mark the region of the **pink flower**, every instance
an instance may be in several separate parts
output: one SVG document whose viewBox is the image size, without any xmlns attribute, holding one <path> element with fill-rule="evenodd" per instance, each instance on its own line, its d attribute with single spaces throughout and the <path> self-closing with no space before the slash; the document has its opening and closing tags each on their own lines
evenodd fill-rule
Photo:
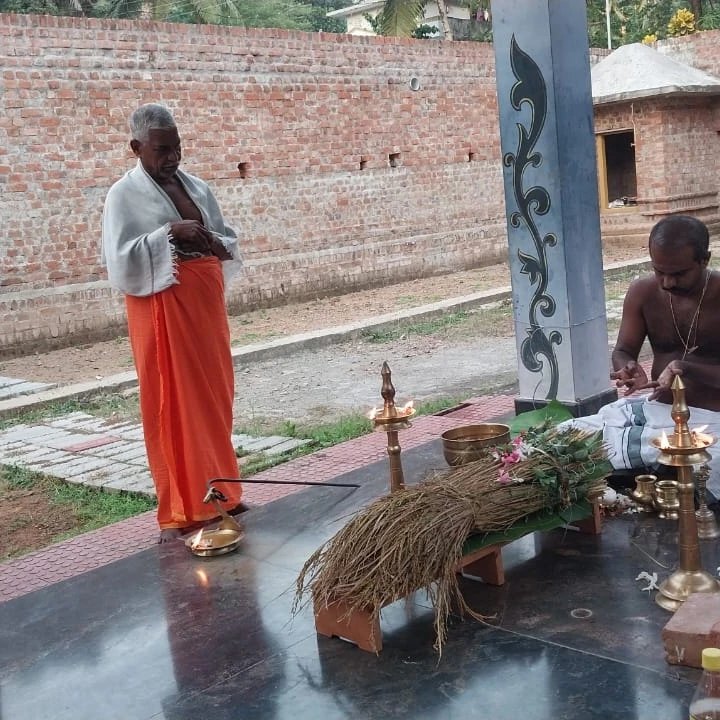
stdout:
<svg viewBox="0 0 720 720">
<path fill-rule="evenodd" d="M 508 470 L 502 470 L 497 480 L 498 483 L 503 484 L 508 484 L 512 482 L 512 479 L 509 474 Z"/>
<path fill-rule="evenodd" d="M 522 458 L 521 453 L 515 450 L 509 453 L 504 454 L 501 458 L 501 462 L 505 465 L 512 465 L 518 463 Z"/>
</svg>

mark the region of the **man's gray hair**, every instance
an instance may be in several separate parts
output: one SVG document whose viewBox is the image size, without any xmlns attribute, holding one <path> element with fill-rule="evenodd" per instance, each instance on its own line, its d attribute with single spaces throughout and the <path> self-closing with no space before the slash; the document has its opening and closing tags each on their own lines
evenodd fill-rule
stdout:
<svg viewBox="0 0 720 720">
<path fill-rule="evenodd" d="M 146 142 L 149 137 L 149 131 L 155 129 L 171 129 L 177 127 L 172 114 L 166 106 L 155 103 L 149 103 L 141 106 L 134 111 L 130 116 L 129 123 L 132 139 L 142 142 Z"/>
</svg>

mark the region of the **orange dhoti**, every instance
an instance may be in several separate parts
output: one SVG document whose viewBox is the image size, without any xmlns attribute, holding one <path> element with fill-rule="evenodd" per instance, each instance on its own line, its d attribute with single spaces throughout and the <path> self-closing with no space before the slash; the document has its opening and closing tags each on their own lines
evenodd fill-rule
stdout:
<svg viewBox="0 0 720 720">
<path fill-rule="evenodd" d="M 148 461 L 158 497 L 158 521 L 161 529 L 184 528 L 217 516 L 213 505 L 203 503 L 208 480 L 216 477 L 239 478 L 236 454 L 231 442 L 234 379 L 221 264 L 216 257 L 204 257 L 178 263 L 178 284 L 148 297 L 126 296 L 129 333 L 139 380 L 141 410 Z M 226 509 L 232 509 L 240 503 L 241 489 L 239 484 L 226 483 L 218 485 L 228 498 Z"/>
</svg>

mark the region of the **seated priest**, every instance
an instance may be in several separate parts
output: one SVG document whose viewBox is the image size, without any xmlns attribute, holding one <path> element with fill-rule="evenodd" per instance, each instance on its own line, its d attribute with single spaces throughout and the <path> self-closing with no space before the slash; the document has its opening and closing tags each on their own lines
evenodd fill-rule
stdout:
<svg viewBox="0 0 720 720">
<path fill-rule="evenodd" d="M 658 222 L 649 233 L 649 251 L 653 274 L 633 280 L 626 294 L 617 342 L 612 353 L 613 371 L 610 376 L 624 392 L 625 397 L 602 408 L 598 414 L 573 420 L 569 424 L 589 429 L 602 429 L 612 465 L 617 469 L 639 469 L 656 467 L 659 451 L 650 442 L 664 431 L 669 435 L 675 430 L 670 413 L 673 396 L 670 388 L 676 375 L 681 376 L 685 386 L 691 429 L 707 425 L 706 432 L 720 438 L 720 279 L 720 275 L 708 267 L 710 257 L 708 228 L 696 218 L 685 215 L 671 215 Z M 720 498 L 720 443 L 708 448 L 712 455 L 707 490 L 716 498 Z M 653 356 L 650 380 L 638 360 L 646 338 L 650 344 Z"/>
</svg>

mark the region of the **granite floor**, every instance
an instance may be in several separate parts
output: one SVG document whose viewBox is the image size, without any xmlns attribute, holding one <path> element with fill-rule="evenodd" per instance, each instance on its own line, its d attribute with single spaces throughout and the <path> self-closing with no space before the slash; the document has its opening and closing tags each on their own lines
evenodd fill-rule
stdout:
<svg viewBox="0 0 720 720">
<path fill-rule="evenodd" d="M 660 634 L 669 617 L 635 579 L 642 570 L 666 576 L 677 560 L 676 522 L 635 515 L 609 519 L 598 537 L 564 529 L 529 535 L 503 549 L 506 583 L 499 588 L 463 578 L 464 596 L 475 610 L 490 617 L 486 623 L 455 618 L 441 658 L 434 652 L 433 612 L 424 592 L 388 607 L 382 617 L 383 651 L 377 656 L 342 640 L 317 636 L 309 607 L 292 617 L 295 580 L 306 558 L 344 523 L 349 513 L 387 490 L 387 463 L 384 459 L 352 470 L 335 479 L 360 488 L 310 487 L 244 514 L 245 537 L 238 552 L 215 558 L 196 558 L 180 543 L 153 547 L 0 604 L 0 719 L 5 720 L 207 720 L 335 718 L 481 718 L 505 720 L 611 719 L 674 720 L 684 718 L 699 673 L 665 663 Z M 430 440 L 403 452 L 406 480 L 412 483 L 444 465 L 439 440 Z M 719 565 L 717 543 L 702 543 L 706 569 Z"/>
</svg>

